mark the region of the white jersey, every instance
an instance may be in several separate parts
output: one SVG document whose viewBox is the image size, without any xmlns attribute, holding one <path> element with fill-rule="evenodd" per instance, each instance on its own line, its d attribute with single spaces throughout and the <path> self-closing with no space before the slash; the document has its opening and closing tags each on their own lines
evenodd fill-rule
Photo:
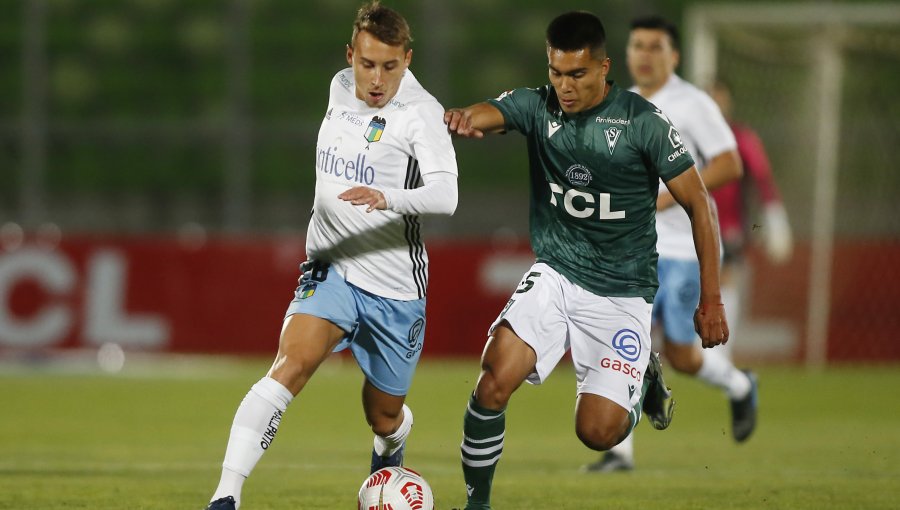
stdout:
<svg viewBox="0 0 900 510">
<path fill-rule="evenodd" d="M 331 83 L 328 106 L 317 140 L 315 201 L 307 235 L 306 248 L 308 258 L 328 262 L 351 284 L 376 295 L 396 300 L 411 300 L 425 297 L 428 275 L 428 258 L 422 241 L 419 217 L 388 210 L 376 210 L 366 214 L 366 206 L 356 206 L 337 198 L 340 193 L 359 185 L 382 190 L 395 189 L 413 189 L 422 185 L 422 175 L 443 172 L 453 176 L 454 181 L 458 173 L 454 148 L 443 120 L 444 108 L 420 84 L 409 70 L 405 72 L 396 95 L 382 108 L 372 108 L 356 97 L 353 71 L 349 68 L 336 74 Z"/>
<path fill-rule="evenodd" d="M 694 158 L 698 170 L 704 167 L 706 162 L 718 155 L 731 150 L 736 150 L 736 141 L 731 130 L 714 101 L 703 91 L 673 74 L 664 86 L 651 97 L 646 98 L 660 109 L 677 129 L 681 136 L 682 141 Z M 697 260 L 690 220 L 684 209 L 677 204 L 657 213 L 656 224 L 658 238 L 657 248 L 660 258 L 688 260 Z M 664 184 L 660 182 L 660 191 L 665 190 Z M 638 93 L 638 89 L 632 86 L 631 91 Z"/>
</svg>

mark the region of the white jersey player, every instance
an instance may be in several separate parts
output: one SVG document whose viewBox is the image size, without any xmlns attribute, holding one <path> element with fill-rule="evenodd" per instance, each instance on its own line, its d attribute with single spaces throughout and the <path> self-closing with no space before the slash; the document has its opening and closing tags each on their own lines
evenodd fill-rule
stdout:
<svg viewBox="0 0 900 510">
<path fill-rule="evenodd" d="M 739 442 L 746 440 L 755 428 L 757 400 L 756 378 L 754 374 L 736 369 L 729 359 L 720 352 L 701 349 L 694 329 L 693 316 L 700 300 L 700 274 L 689 217 L 683 208 L 678 206 L 665 188 L 661 185 L 656 216 L 659 290 L 654 301 L 653 318 L 655 324 L 662 327 L 665 356 L 675 370 L 698 378 L 725 391 L 731 402 L 733 437 Z M 692 154 L 707 189 L 714 189 L 740 177 L 742 170 L 735 139 L 731 130 L 714 101 L 704 92 L 674 74 L 680 58 L 678 33 L 674 25 L 656 15 L 632 20 L 626 56 L 628 68 L 635 85 L 631 90 L 641 95 L 659 108 L 680 133 L 678 143 Z M 595 463 L 584 466 L 587 471 L 610 471 L 631 469 L 633 465 L 633 433 Z"/>
<path fill-rule="evenodd" d="M 457 170 L 454 151 L 443 121 L 443 108 L 419 83 L 409 69 L 402 78 L 397 93 L 383 108 L 373 108 L 356 98 L 353 69 L 344 69 L 333 78 L 327 112 L 318 135 L 316 166 L 317 176 L 315 203 L 307 237 L 307 252 L 311 259 L 327 261 L 350 283 L 369 292 L 393 299 L 406 300 L 424 298 L 427 279 L 427 257 L 421 239 L 418 214 L 431 213 L 452 214 L 455 208 Z M 373 188 L 383 193 L 388 208 L 376 214 L 360 214 L 359 208 L 339 198 L 339 194 L 358 186 Z"/>
<path fill-rule="evenodd" d="M 286 314 L 275 361 L 268 373 L 250 389 L 235 415 L 226 452 L 220 482 L 207 508 L 211 510 L 234 510 L 240 506 L 242 484 L 275 437 L 283 412 L 331 351 L 349 348 L 364 374 L 363 403 L 366 419 L 375 435 L 370 471 L 403 464 L 405 442 L 413 423 L 412 413 L 404 403 L 423 346 L 428 260 L 422 241 L 419 214 L 453 214 L 457 203 L 457 166 L 451 140 L 443 121 L 444 110 L 408 70 L 412 55 L 410 29 L 401 14 L 374 2 L 359 9 L 346 57 L 351 67 L 338 73 L 332 80 L 328 105 L 319 133 L 315 157 L 316 185 L 315 200 L 307 238 L 308 261 L 301 265 L 302 277 Z"/>
</svg>

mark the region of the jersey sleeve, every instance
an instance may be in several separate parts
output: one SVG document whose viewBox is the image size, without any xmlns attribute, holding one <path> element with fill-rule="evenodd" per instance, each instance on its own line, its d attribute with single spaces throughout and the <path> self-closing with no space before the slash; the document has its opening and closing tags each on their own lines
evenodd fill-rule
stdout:
<svg viewBox="0 0 900 510">
<path fill-rule="evenodd" d="M 648 111 L 638 117 L 643 150 L 645 151 L 645 158 L 665 183 L 692 167 L 695 163 L 689 151 L 682 141 L 680 133 L 663 113 L 657 109 L 653 111 Z"/>
<path fill-rule="evenodd" d="M 531 134 L 535 123 L 536 113 L 542 107 L 544 100 L 539 89 L 525 88 L 519 88 L 505 92 L 495 99 L 490 99 L 488 103 L 498 108 L 503 115 L 507 130 L 515 130 L 525 135 Z"/>
<path fill-rule="evenodd" d="M 409 126 L 410 146 L 414 157 L 418 162 L 420 171 L 423 176 L 434 173 L 446 173 L 458 176 L 458 171 L 455 151 L 452 144 L 451 137 L 443 121 L 444 110 L 437 101 L 427 101 L 417 105 L 414 112 L 409 117 Z"/>
<path fill-rule="evenodd" d="M 457 183 L 458 171 L 455 153 L 450 136 L 443 121 L 444 110 L 437 101 L 431 100 L 417 103 L 409 114 L 407 124 L 410 148 L 423 184 L 418 186 L 418 176 L 413 175 L 416 182 L 408 182 L 411 189 L 382 189 L 389 209 L 402 214 L 443 214 L 452 215 L 456 208 L 458 200 Z"/>
<path fill-rule="evenodd" d="M 703 160 L 708 161 L 725 152 L 734 150 L 738 147 L 735 138 L 731 130 L 718 107 L 710 97 L 703 93 L 698 93 L 692 110 L 692 121 L 689 128 L 694 132 L 688 133 L 695 142 L 698 150 Z"/>
</svg>

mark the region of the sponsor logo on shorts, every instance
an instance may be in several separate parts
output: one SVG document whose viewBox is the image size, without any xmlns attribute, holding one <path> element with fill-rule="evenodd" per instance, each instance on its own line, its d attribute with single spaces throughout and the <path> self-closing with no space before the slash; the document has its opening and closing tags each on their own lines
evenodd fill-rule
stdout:
<svg viewBox="0 0 900 510">
<path fill-rule="evenodd" d="M 636 366 L 629 363 L 624 363 L 617 359 L 614 360 L 607 357 L 601 359 L 599 367 L 628 375 L 639 382 L 642 380 L 642 373 Z"/>
<path fill-rule="evenodd" d="M 637 361 L 640 357 L 642 349 L 640 335 L 634 331 L 629 329 L 621 329 L 614 336 L 611 344 L 613 348 L 619 356 L 628 361 L 633 362 Z"/>
<path fill-rule="evenodd" d="M 405 354 L 405 358 L 410 359 L 423 348 L 423 343 L 421 340 L 425 325 L 425 320 L 422 318 L 418 318 L 410 328 L 408 334 L 408 346 L 410 350 Z"/>
<path fill-rule="evenodd" d="M 424 319 L 420 318 L 410 327 L 408 335 L 408 341 L 410 348 L 414 348 L 419 342 L 420 337 L 424 328 L 425 323 Z"/>
</svg>

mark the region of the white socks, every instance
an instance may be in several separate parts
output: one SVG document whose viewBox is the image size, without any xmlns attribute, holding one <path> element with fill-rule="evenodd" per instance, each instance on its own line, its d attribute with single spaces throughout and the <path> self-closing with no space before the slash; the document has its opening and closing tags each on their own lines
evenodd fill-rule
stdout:
<svg viewBox="0 0 900 510">
<path fill-rule="evenodd" d="M 751 382 L 748 376 L 736 368 L 726 356 L 714 349 L 705 349 L 702 351 L 703 357 L 703 363 L 696 375 L 697 378 L 709 384 L 724 389 L 731 401 L 746 397 L 751 389 Z"/>
<path fill-rule="evenodd" d="M 225 455 L 221 479 L 211 501 L 227 496 L 233 496 L 239 508 L 242 484 L 274 439 L 283 414 L 293 397 L 290 391 L 278 382 L 267 376 L 254 384 L 241 403 L 235 415 Z"/>
<path fill-rule="evenodd" d="M 633 461 L 634 459 L 634 429 L 624 440 L 609 450 L 611 452 L 626 460 Z"/>
<path fill-rule="evenodd" d="M 413 424 L 413 416 L 409 407 L 404 404 L 402 409 L 403 415 L 403 420 L 397 431 L 390 435 L 385 437 L 374 435 L 374 447 L 376 454 L 383 457 L 387 457 L 394 454 L 400 447 L 409 435 Z"/>
</svg>

